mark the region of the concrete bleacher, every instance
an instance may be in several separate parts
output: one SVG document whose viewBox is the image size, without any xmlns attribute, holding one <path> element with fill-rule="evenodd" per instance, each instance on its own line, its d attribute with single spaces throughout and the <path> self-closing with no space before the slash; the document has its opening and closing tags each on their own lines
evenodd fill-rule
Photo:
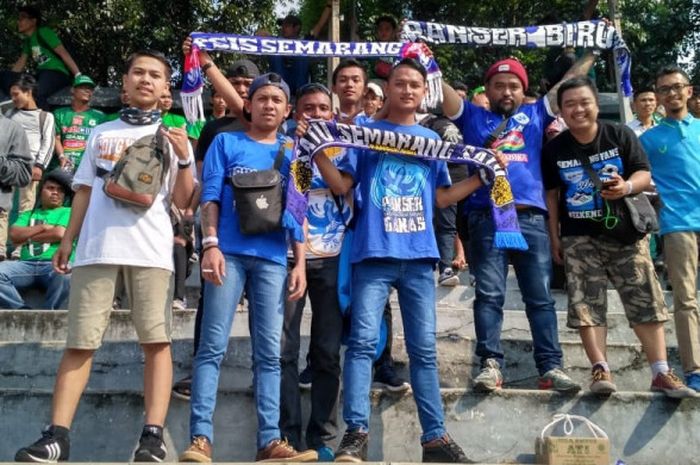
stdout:
<svg viewBox="0 0 700 465">
<path fill-rule="evenodd" d="M 617 294 L 609 290 L 609 360 L 620 392 L 604 400 L 585 392 L 570 396 L 536 390 L 537 381 L 528 326 L 515 279 L 510 275 L 502 340 L 507 360 L 505 390 L 491 395 L 473 393 L 470 387 L 479 365 L 473 353 L 475 342 L 472 311 L 473 289 L 467 285 L 437 289 L 438 332 L 441 390 L 448 430 L 464 448 L 468 457 L 480 463 L 534 463 L 534 439 L 554 413 L 573 413 L 587 416 L 607 432 L 611 441 L 611 460 L 622 459 L 629 465 L 700 464 L 697 452 L 700 442 L 696 430 L 700 420 L 700 398 L 674 401 L 649 392 L 650 373 L 640 346 L 625 319 Z M 35 439 L 48 419 L 54 378 L 64 344 L 66 317 L 63 311 L 4 311 L 0 313 L 0 451 L 0 461 L 11 461 L 17 448 Z M 128 462 L 143 420 L 142 373 L 144 361 L 126 310 L 114 311 L 102 349 L 96 354 L 93 373 L 73 426 L 71 460 Z M 255 454 L 255 411 L 252 393 L 251 356 L 246 306 L 239 307 L 234 321 L 228 353 L 224 360 L 215 423 L 214 461 L 251 461 Z M 396 395 L 373 391 L 369 460 L 403 462 L 420 462 L 420 428 L 411 394 Z M 565 369 L 578 381 L 588 386 L 590 368 L 576 332 L 565 327 L 566 293 L 555 291 Z M 190 372 L 194 311 L 175 311 L 173 321 L 173 354 L 176 380 Z M 189 403 L 173 399 L 165 433 L 172 462 L 188 444 Z M 395 357 L 402 375 L 408 375 L 404 338 L 397 302 L 394 296 Z M 666 330 L 671 365 L 679 367 L 673 322 L 668 322 Z M 302 359 L 307 351 L 311 312 L 306 312 L 302 324 Z M 190 304 L 198 292 L 196 272 L 189 282 Z M 304 394 L 304 408 L 308 408 L 308 394 Z"/>
</svg>

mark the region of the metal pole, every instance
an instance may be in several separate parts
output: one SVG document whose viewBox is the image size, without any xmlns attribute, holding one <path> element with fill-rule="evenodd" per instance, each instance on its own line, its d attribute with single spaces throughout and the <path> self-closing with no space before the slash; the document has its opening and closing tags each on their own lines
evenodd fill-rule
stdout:
<svg viewBox="0 0 700 465">
<path fill-rule="evenodd" d="M 340 0 L 332 0 L 331 5 L 332 10 L 329 27 L 329 41 L 334 42 L 340 42 Z M 328 74 L 327 78 L 328 88 L 330 89 L 332 85 L 332 77 L 333 71 L 339 63 L 339 57 L 330 57 L 328 60 Z M 339 108 L 339 102 L 336 95 L 332 93 L 332 108 Z"/>
<path fill-rule="evenodd" d="M 616 60 L 613 60 L 614 64 L 614 72 L 616 83 L 616 88 L 618 96 L 620 119 L 622 123 L 629 123 L 633 118 L 633 114 L 631 109 L 630 98 L 623 95 L 620 90 L 620 82 L 621 70 Z M 610 17 L 616 30 L 621 34 L 622 33 L 621 22 L 621 18 L 617 0 L 608 0 L 608 5 Z"/>
</svg>

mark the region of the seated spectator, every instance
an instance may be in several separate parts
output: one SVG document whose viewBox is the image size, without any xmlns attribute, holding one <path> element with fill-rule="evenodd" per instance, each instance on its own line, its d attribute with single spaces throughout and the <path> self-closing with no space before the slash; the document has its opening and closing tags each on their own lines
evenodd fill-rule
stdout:
<svg viewBox="0 0 700 465">
<path fill-rule="evenodd" d="M 381 42 L 393 42 L 398 41 L 398 24 L 395 18 L 389 15 L 382 15 L 375 20 L 375 29 L 374 33 L 376 41 Z M 369 77 L 375 79 L 379 79 L 386 82 L 391 71 L 395 57 L 377 57 L 379 58 L 369 60 Z"/>
<path fill-rule="evenodd" d="M 61 168 L 74 173 L 79 165 L 86 147 L 88 138 L 94 127 L 105 121 L 105 113 L 90 107 L 90 101 L 96 85 L 92 79 L 85 75 L 80 75 L 73 80 L 71 106 L 57 109 L 54 113 L 56 135 L 55 140 L 55 151 Z"/>
<path fill-rule="evenodd" d="M 19 123 L 25 131 L 33 161 L 32 174 L 32 182 L 19 190 L 19 213 L 34 209 L 37 184 L 50 161 L 53 154 L 54 142 L 54 118 L 52 114 L 38 108 L 35 99 L 37 84 L 35 79 L 30 75 L 24 74 L 13 84 L 10 91 L 14 108 L 7 114 L 8 118 Z M 6 250 L 8 219 L 8 212 L 0 212 L 0 261 L 6 257 Z M 19 259 L 19 250 L 12 256 Z"/>
<path fill-rule="evenodd" d="M 44 110 L 50 110 L 47 100 L 53 93 L 71 84 L 71 74 L 76 76 L 80 74 L 78 67 L 55 32 L 51 28 L 42 26 L 42 22 L 40 10 L 32 6 L 23 6 L 18 9 L 18 32 L 24 36 L 21 55 L 9 71 L 3 71 L 0 75 L 0 86 L 6 94 L 19 74 L 27 68 L 29 56 L 35 62 L 38 85 L 38 91 L 36 97 L 37 105 Z"/>
<path fill-rule="evenodd" d="M 664 326 L 669 317 L 663 294 L 650 257 L 649 241 L 646 237 L 626 245 L 607 234 L 610 202 L 643 191 L 649 186 L 651 178 L 647 156 L 638 139 L 628 127 L 599 120 L 598 96 L 593 82 L 587 77 L 576 77 L 563 83 L 557 91 L 557 104 L 569 128 L 546 145 L 543 152 L 543 178 L 546 194 L 552 255 L 557 262 L 565 264 L 569 304 L 567 326 L 578 329 L 586 353 L 592 366 L 592 379 L 590 390 L 595 394 L 608 395 L 616 391 L 607 357 L 607 308 L 606 293 L 608 280 L 613 284 L 621 299 L 628 320 L 643 348 L 652 373 L 651 390 L 661 392 L 672 398 L 694 397 L 696 392 L 685 386 L 668 366 Z"/>
<path fill-rule="evenodd" d="M 70 207 L 63 206 L 65 199 L 71 194 L 72 175 L 57 168 L 46 175 L 40 191 L 40 205 L 33 210 L 22 213 L 10 229 L 10 236 L 13 243 L 22 244 L 20 261 L 7 261 L 0 263 L 0 308 L 11 309 L 29 308 L 18 291 L 38 286 L 46 291 L 44 309 L 60 309 L 68 296 L 70 285 L 70 275 L 55 273 L 51 260 L 64 234 L 70 218 Z"/>
<path fill-rule="evenodd" d="M 301 57 L 297 56 L 293 57 L 277 55 L 269 57 L 269 70 L 282 76 L 283 80 L 290 86 L 292 100 L 296 98 L 296 90 L 310 81 L 310 69 L 311 61 L 309 57 Z M 280 21 L 280 37 L 284 39 L 296 40 L 301 39 L 302 22 L 298 16 L 290 14 Z M 321 31 L 324 27 L 331 15 L 331 6 L 329 1 L 325 6 L 317 22 L 307 35 L 302 38 L 305 40 L 317 40 Z M 259 30 L 255 35 L 270 35 L 267 31 Z"/>
<path fill-rule="evenodd" d="M 187 124 L 185 117 L 180 115 L 174 114 L 170 112 L 173 105 L 173 101 L 172 94 L 169 88 L 164 91 L 159 100 L 159 107 L 161 114 L 162 124 L 169 128 L 173 127 L 178 128 L 185 128 Z"/>
</svg>

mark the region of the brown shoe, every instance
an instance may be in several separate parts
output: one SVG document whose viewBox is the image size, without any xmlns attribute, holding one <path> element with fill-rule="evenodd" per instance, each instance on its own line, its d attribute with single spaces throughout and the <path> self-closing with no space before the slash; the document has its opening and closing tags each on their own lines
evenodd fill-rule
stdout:
<svg viewBox="0 0 700 465">
<path fill-rule="evenodd" d="M 610 372 L 598 365 L 595 365 L 592 370 L 592 382 L 590 386 L 590 389 L 592 393 L 602 396 L 610 395 L 616 391 L 616 387 L 612 380 L 612 376 Z"/>
<path fill-rule="evenodd" d="M 197 436 L 193 438 L 192 442 L 186 451 L 183 452 L 179 458 L 179 462 L 186 462 L 209 463 L 211 462 L 212 450 L 211 442 L 204 436 Z"/>
<path fill-rule="evenodd" d="M 318 453 L 314 450 L 308 450 L 301 452 L 297 451 L 285 440 L 278 439 L 272 441 L 263 449 L 259 450 L 256 456 L 256 461 L 265 462 L 316 462 L 318 459 Z"/>
</svg>

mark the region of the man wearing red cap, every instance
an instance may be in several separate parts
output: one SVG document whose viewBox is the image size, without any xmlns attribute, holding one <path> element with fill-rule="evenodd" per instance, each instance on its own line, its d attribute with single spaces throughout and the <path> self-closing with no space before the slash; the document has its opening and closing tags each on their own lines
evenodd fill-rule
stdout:
<svg viewBox="0 0 700 465">
<path fill-rule="evenodd" d="M 514 57 L 495 62 L 485 74 L 485 92 L 490 104 L 490 111 L 461 99 L 453 89 L 443 81 L 444 100 L 443 105 L 444 112 L 462 131 L 465 143 L 499 150 L 509 162 L 508 173 L 518 211 L 519 224 L 529 248 L 525 251 L 509 251 L 495 248 L 493 244 L 494 228 L 489 205 L 489 191 L 483 187 L 467 198 L 469 241 L 468 247 L 470 267 L 476 279 L 474 309 L 475 327 L 477 338 L 476 355 L 481 358 L 481 371 L 474 381 L 475 390 L 490 392 L 501 388 L 502 380 L 501 369 L 504 365 L 504 356 L 500 342 L 508 263 L 513 263 L 532 333 L 535 362 L 540 376 L 539 388 L 575 392 L 581 388 L 561 370 L 562 352 L 558 341 L 556 313 L 550 291 L 551 256 L 545 216 L 546 209 L 541 171 L 541 151 L 545 128 L 553 121 L 556 113 L 556 94 L 559 84 L 555 85 L 546 96 L 531 104 L 523 104 L 524 94 L 529 85 L 527 72 L 522 64 Z M 562 80 L 587 73 L 594 61 L 593 54 L 588 54 L 572 66 Z"/>
</svg>

